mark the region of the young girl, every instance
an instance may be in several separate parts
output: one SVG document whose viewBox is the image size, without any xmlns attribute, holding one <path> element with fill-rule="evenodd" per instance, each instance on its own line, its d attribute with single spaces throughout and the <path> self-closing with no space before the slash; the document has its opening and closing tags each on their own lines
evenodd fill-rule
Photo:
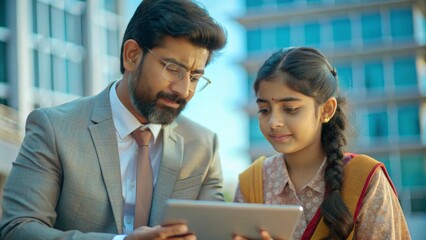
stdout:
<svg viewBox="0 0 426 240">
<path fill-rule="evenodd" d="M 254 86 L 257 98 L 259 125 L 263 134 L 278 153 L 267 158 L 261 157 L 240 175 L 239 184 L 234 201 L 258 203 L 302 205 L 303 211 L 292 237 L 296 239 L 410 239 L 409 231 L 394 188 L 382 164 L 368 156 L 344 153 L 343 147 L 347 144 L 344 134 L 346 123 L 345 113 L 342 108 L 345 102 L 339 94 L 337 74 L 335 70 L 320 52 L 309 47 L 282 49 L 272 55 L 263 65 L 259 71 Z M 267 231 L 261 231 L 262 239 L 271 239 Z M 237 235 L 234 239 L 244 239 Z"/>
</svg>

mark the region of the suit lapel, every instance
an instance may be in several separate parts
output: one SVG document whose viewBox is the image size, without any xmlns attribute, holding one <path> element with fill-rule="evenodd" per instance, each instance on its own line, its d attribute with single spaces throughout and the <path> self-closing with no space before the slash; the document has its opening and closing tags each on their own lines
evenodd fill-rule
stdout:
<svg viewBox="0 0 426 240">
<path fill-rule="evenodd" d="M 118 232 L 122 234 L 123 228 L 122 224 L 123 214 L 122 210 L 123 206 L 120 166 L 114 123 L 113 122 L 109 96 L 109 90 L 111 86 L 110 84 L 106 89 L 97 96 L 95 102 L 91 118 L 94 124 L 89 126 L 89 130 L 91 134 L 92 138 L 98 157 L 102 175 L 112 208 L 113 213 L 117 227 Z"/>
<path fill-rule="evenodd" d="M 173 192 L 174 186 L 175 185 L 182 162 L 183 156 L 183 150 L 184 144 L 183 139 L 180 135 L 176 134 L 173 130 L 177 125 L 174 121 L 171 125 L 164 127 L 163 158 L 160 165 L 159 173 L 154 191 L 151 211 L 150 218 L 150 226 L 154 226 L 160 224 L 162 219 L 161 219 L 165 208 L 165 204 L 166 200 L 170 198 Z"/>
</svg>

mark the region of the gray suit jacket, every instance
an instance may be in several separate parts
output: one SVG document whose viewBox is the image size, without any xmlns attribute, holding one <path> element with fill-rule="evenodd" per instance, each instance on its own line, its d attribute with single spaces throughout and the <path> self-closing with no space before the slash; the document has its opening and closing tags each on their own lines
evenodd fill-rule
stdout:
<svg viewBox="0 0 426 240">
<path fill-rule="evenodd" d="M 114 235 L 123 233 L 123 204 L 119 157 L 109 98 L 109 87 L 98 95 L 84 98 L 53 108 L 36 109 L 27 117 L 26 134 L 19 153 L 4 188 L 3 213 L 0 225 L 0 239 L 112 239 Z M 166 200 L 170 198 L 210 200 L 223 200 L 222 187 L 222 174 L 216 134 L 182 116 L 173 123 L 163 127 L 164 150 L 153 198 L 150 221 L 150 226 L 160 224 Z"/>
</svg>

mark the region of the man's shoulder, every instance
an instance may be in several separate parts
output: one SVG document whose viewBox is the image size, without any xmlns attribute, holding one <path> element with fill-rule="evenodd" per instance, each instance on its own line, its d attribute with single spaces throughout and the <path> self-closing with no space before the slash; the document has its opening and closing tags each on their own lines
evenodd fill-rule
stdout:
<svg viewBox="0 0 426 240">
<path fill-rule="evenodd" d="M 93 119 L 93 115 L 95 112 L 106 112 L 109 116 L 110 108 L 110 104 L 108 100 L 103 99 L 104 97 L 99 94 L 91 96 L 81 97 L 70 101 L 56 106 L 46 107 L 41 107 L 33 110 L 28 117 L 28 120 L 32 119 L 37 121 L 41 118 L 47 117 L 53 125 L 63 126 L 63 124 L 69 124 L 86 125 L 91 122 L 91 119 Z"/>
<path fill-rule="evenodd" d="M 56 106 L 39 108 L 39 110 L 44 112 L 49 115 L 53 114 L 66 115 L 71 115 L 74 117 L 80 116 L 92 111 L 96 103 L 99 103 L 97 107 L 110 107 L 108 91 L 109 87 L 101 92 L 95 95 L 80 97 Z"/>
<path fill-rule="evenodd" d="M 42 111 L 49 115 L 52 114 L 73 114 L 80 113 L 80 116 L 84 111 L 84 110 L 93 105 L 95 97 L 96 96 L 88 96 L 84 97 L 81 97 L 59 105 L 55 106 L 45 107 L 41 107 L 36 110 Z"/>
</svg>

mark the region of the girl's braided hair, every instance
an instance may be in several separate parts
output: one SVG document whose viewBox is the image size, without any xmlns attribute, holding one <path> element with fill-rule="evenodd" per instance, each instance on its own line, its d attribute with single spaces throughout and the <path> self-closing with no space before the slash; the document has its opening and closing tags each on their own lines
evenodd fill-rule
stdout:
<svg viewBox="0 0 426 240">
<path fill-rule="evenodd" d="M 263 65 L 259 71 L 254 84 L 254 89 L 257 94 L 260 82 L 265 81 L 272 81 L 276 75 L 285 74 L 285 84 L 290 88 L 307 96 L 313 97 L 317 105 L 324 103 L 331 97 L 337 98 L 337 108 L 335 113 L 328 123 L 322 124 L 321 142 L 327 158 L 327 163 L 324 175 L 326 187 L 326 195 L 323 202 L 320 207 L 323 218 L 330 231 L 326 239 L 346 239 L 354 227 L 354 223 L 352 215 L 345 204 L 340 193 L 343 182 L 343 165 L 342 161 L 344 156 L 343 148 L 346 144 L 346 138 L 344 134 L 347 123 L 346 115 L 342 109 L 346 102 L 344 97 L 339 95 L 337 72 L 331 65 L 324 55 L 317 50 L 306 47 L 301 47 L 297 48 L 288 48 L 275 52 Z"/>
</svg>

